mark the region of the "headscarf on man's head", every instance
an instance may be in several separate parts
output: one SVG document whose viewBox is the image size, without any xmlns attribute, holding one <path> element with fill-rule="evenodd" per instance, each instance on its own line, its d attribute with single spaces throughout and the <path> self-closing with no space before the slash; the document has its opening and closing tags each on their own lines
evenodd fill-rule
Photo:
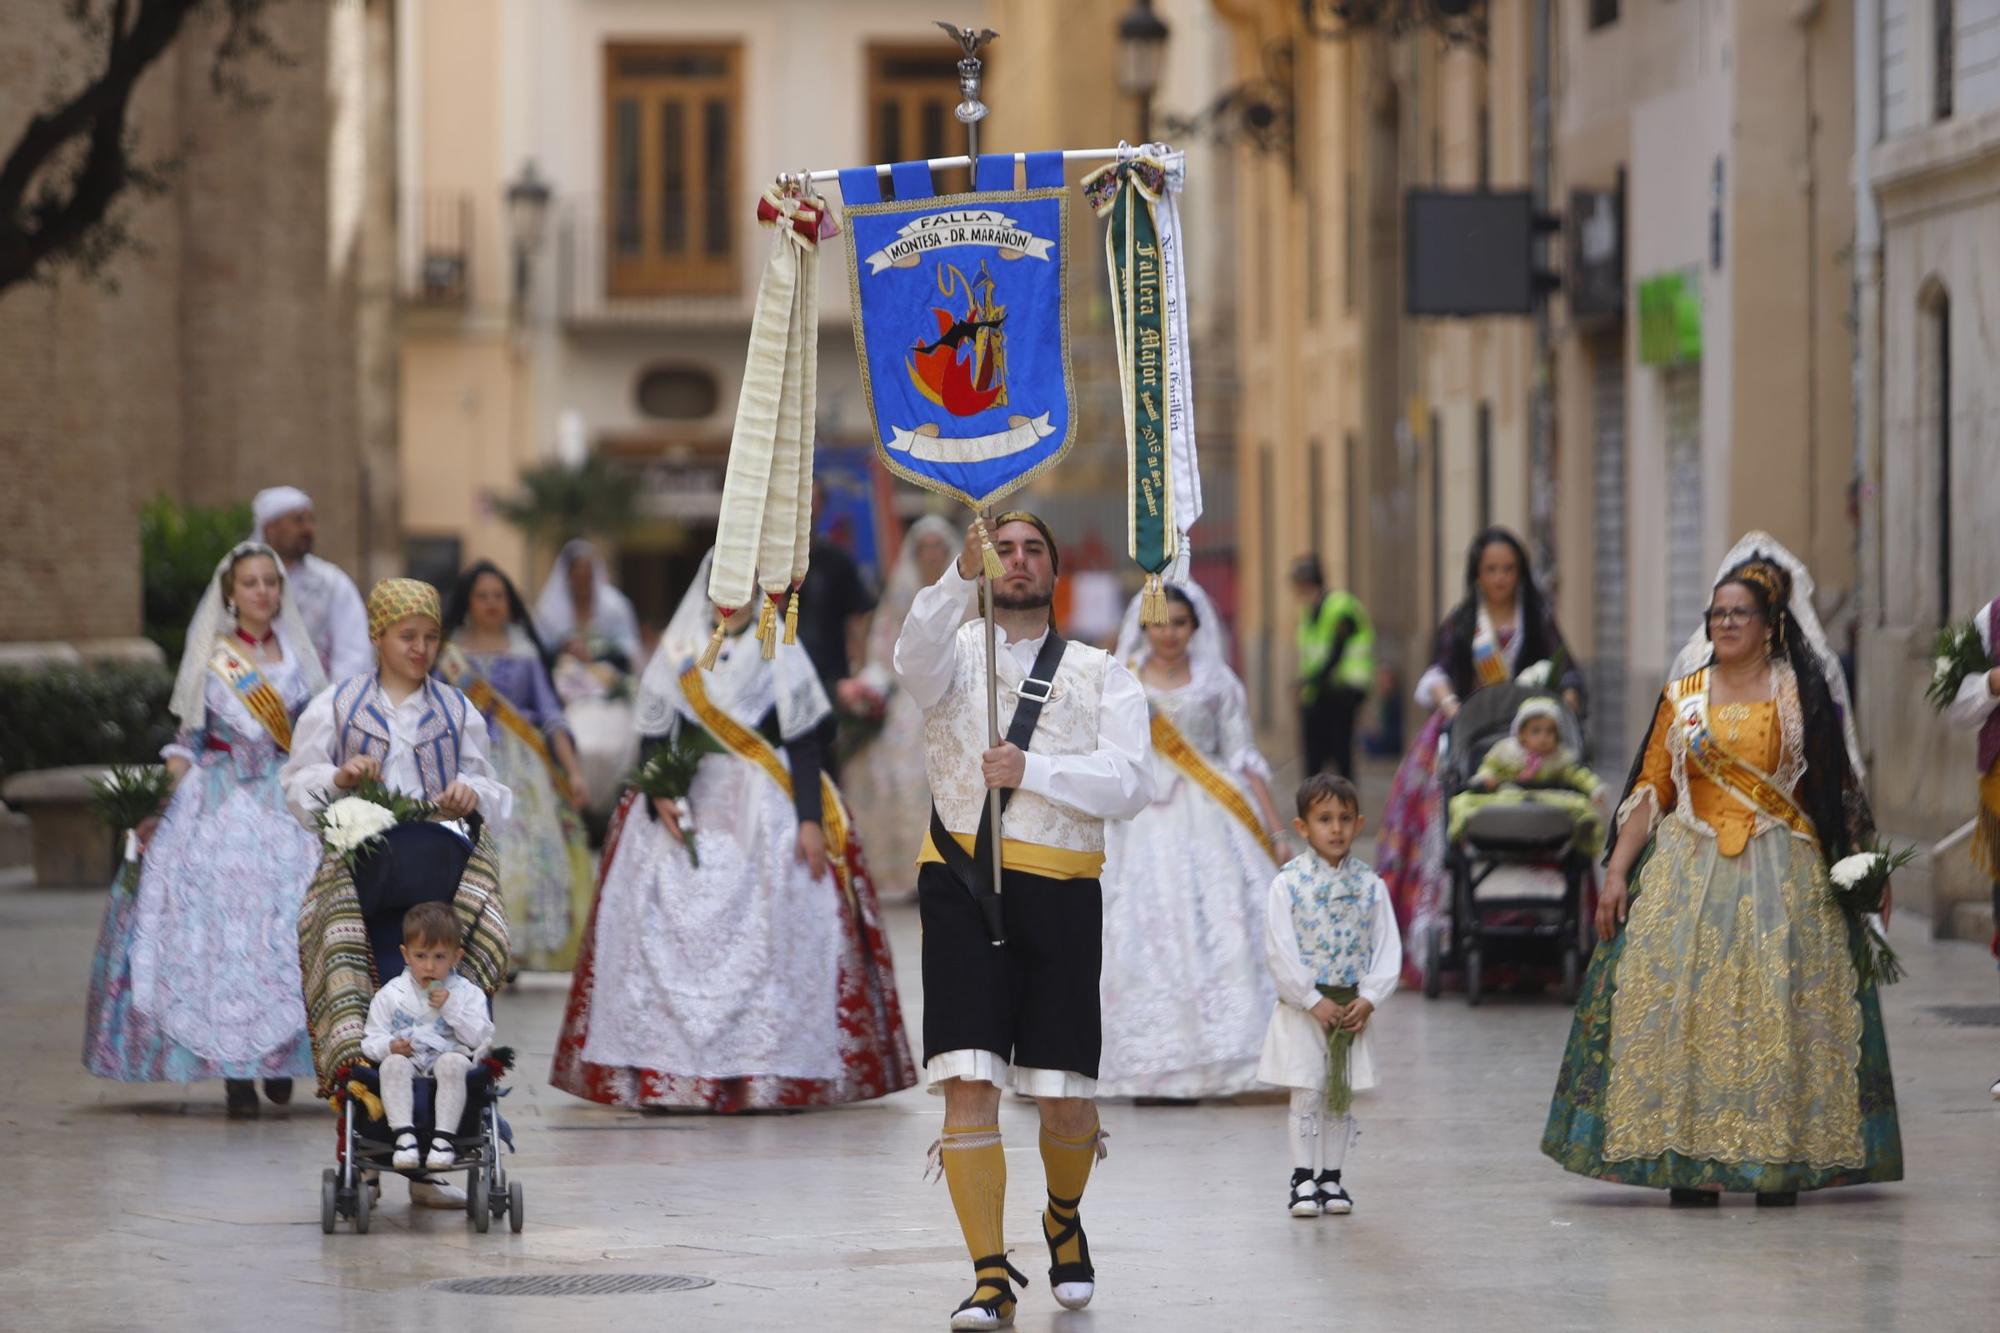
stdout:
<svg viewBox="0 0 2000 1333">
<path fill-rule="evenodd" d="M 1036 514 L 1025 510 L 1011 510 L 997 516 L 990 525 L 990 532 L 996 535 L 1000 528 L 1011 522 L 1024 522 L 1036 528 L 1044 538 L 1050 554 L 1052 574 L 1060 575 L 1060 561 L 1058 544 L 1046 522 Z"/>
<path fill-rule="evenodd" d="M 379 581 L 371 591 L 367 600 L 370 640 L 378 640 L 387 629 L 399 621 L 414 616 L 427 617 L 442 626 L 442 614 L 439 594 L 434 586 L 424 581 L 407 578 L 392 578 Z"/>
<path fill-rule="evenodd" d="M 276 518 L 314 507 L 311 498 L 302 490 L 293 486 L 286 485 L 267 488 L 258 492 L 252 503 L 253 527 L 250 540 L 260 542 L 265 541 L 265 530 L 268 523 Z"/>
</svg>

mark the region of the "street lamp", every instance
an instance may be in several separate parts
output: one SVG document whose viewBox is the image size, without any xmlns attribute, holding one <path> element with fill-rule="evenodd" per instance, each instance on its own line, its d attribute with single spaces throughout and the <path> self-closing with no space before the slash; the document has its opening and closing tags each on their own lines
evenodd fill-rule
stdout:
<svg viewBox="0 0 2000 1333">
<path fill-rule="evenodd" d="M 1134 6 L 1118 21 L 1118 38 L 1120 51 L 1119 80 L 1121 91 L 1137 100 L 1139 112 L 1139 142 L 1150 142 L 1152 137 L 1152 99 L 1159 85 L 1169 32 L 1167 24 L 1154 12 L 1152 0 L 1135 0 Z"/>
<path fill-rule="evenodd" d="M 514 299 L 517 309 L 525 306 L 531 283 L 531 261 L 544 239 L 548 207 L 552 196 L 551 186 L 539 176 L 533 158 L 525 159 L 518 177 L 506 187 L 505 197 L 515 260 Z"/>
</svg>

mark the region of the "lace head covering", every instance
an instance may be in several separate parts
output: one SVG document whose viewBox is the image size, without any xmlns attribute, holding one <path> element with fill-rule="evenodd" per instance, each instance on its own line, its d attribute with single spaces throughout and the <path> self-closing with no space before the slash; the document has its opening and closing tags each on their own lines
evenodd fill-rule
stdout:
<svg viewBox="0 0 2000 1333">
<path fill-rule="evenodd" d="M 276 564 L 281 588 L 280 609 L 273 623 L 286 657 L 296 666 L 310 693 L 318 694 L 328 682 L 301 615 L 289 597 L 283 595 L 289 586 L 284 562 L 272 548 L 259 541 L 247 541 L 237 545 L 220 560 L 190 623 L 169 708 L 185 729 L 198 729 L 205 720 L 208 665 L 218 639 L 237 625 L 233 607 L 226 601 L 225 588 L 238 562 L 251 556 L 264 555 Z"/>
<path fill-rule="evenodd" d="M 1814 583 L 1807 567 L 1767 532 L 1753 531 L 1742 538 L 1722 561 L 1711 588 L 1737 581 L 1751 588 L 1770 620 L 1773 662 L 1787 667 L 1796 687 L 1801 718 L 1802 770 L 1793 796 L 1814 827 L 1823 857 L 1830 863 L 1864 846 L 1875 835 L 1872 814 L 1862 785 L 1865 773 L 1851 703 L 1840 661 L 1826 639 L 1813 604 Z M 1713 663 L 1713 651 L 1705 616 L 1675 659 L 1670 680 L 1681 679 Z M 1620 806 L 1622 810 L 1637 785 L 1652 738 L 1651 726 L 1638 751 Z"/>
<path fill-rule="evenodd" d="M 1184 595 L 1192 607 L 1198 623 L 1189 641 L 1188 654 L 1191 675 L 1198 675 L 1219 667 L 1227 668 L 1227 655 L 1222 620 L 1205 591 L 1192 580 L 1167 585 L 1169 597 L 1176 593 Z M 1134 596 L 1128 604 L 1115 651 L 1115 657 L 1135 671 L 1151 656 L 1150 642 L 1140 621 L 1144 593 Z"/>
<path fill-rule="evenodd" d="M 711 702 L 753 730 L 775 706 L 782 740 L 792 741 L 815 729 L 833 712 L 816 671 L 802 645 L 783 643 L 781 635 L 774 658 L 766 661 L 754 647 L 755 639 L 745 638 L 753 650 L 732 652 L 704 677 L 705 691 Z M 635 724 L 641 736 L 667 736 L 676 733 L 682 716 L 694 720 L 678 681 L 705 649 L 717 622 L 716 610 L 706 594 L 714 555 L 712 548 L 703 558 L 640 679 Z"/>
<path fill-rule="evenodd" d="M 1528 722 L 1536 718 L 1546 718 L 1555 724 L 1560 735 L 1564 720 L 1564 711 L 1555 699 L 1545 696 L 1536 696 L 1523 701 L 1515 715 L 1510 734 L 1518 742 L 1523 729 Z"/>
<path fill-rule="evenodd" d="M 541 641 L 559 647 L 579 630 L 608 639 L 627 660 L 627 667 L 635 665 L 639 647 L 637 620 L 630 601 L 610 583 L 603 558 L 591 542 L 578 538 L 564 544 L 535 602 L 534 614 Z M 590 623 L 579 626 L 569 583 L 570 568 L 578 559 L 591 560 L 594 591 Z"/>
<path fill-rule="evenodd" d="M 937 515 L 926 515 L 914 521 L 906 531 L 896 561 L 886 581 L 877 615 L 890 614 L 898 624 L 924 583 L 917 559 L 917 549 L 925 537 L 937 538 L 945 543 L 949 558 L 955 558 L 964 536 L 949 520 Z"/>
<path fill-rule="evenodd" d="M 402 619 L 419 616 L 428 618 L 442 626 L 442 614 L 438 590 L 428 582 L 406 578 L 393 578 L 379 581 L 370 592 L 366 603 L 370 640 L 378 640 L 387 629 Z"/>
</svg>

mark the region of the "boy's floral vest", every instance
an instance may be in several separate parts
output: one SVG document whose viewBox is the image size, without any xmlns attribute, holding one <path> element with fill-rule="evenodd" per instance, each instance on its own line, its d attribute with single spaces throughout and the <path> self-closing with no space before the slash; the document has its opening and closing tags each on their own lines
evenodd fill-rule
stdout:
<svg viewBox="0 0 2000 1333">
<path fill-rule="evenodd" d="M 461 692 L 427 678 L 422 687 L 428 706 L 419 723 L 414 748 L 425 799 L 435 801 L 460 774 L 461 735 L 470 704 Z M 374 672 L 350 678 L 337 687 L 333 707 L 335 731 L 333 762 L 337 767 L 356 755 L 366 754 L 386 763 L 391 744 L 389 709 Z"/>
<path fill-rule="evenodd" d="M 1372 957 L 1375 871 L 1366 863 L 1351 854 L 1337 868 L 1330 865 L 1309 849 L 1280 870 L 1291 900 L 1292 921 L 1302 963 L 1312 971 L 1317 985 L 1354 987 L 1366 971 Z"/>
</svg>

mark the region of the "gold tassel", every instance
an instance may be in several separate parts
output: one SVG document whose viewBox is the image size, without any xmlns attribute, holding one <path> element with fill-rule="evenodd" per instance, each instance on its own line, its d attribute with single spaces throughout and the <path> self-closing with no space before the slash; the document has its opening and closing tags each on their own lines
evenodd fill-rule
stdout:
<svg viewBox="0 0 2000 1333">
<path fill-rule="evenodd" d="M 379 1121 L 386 1118 L 383 1106 L 377 1095 L 359 1080 L 351 1080 L 347 1086 L 348 1093 L 367 1109 L 370 1119 Z"/>
<path fill-rule="evenodd" d="M 787 645 L 796 644 L 800 605 L 798 589 L 795 587 L 791 593 L 785 618 L 783 642 Z"/>
<path fill-rule="evenodd" d="M 775 658 L 776 640 L 776 600 L 767 595 L 764 599 L 760 611 L 757 633 L 764 659 L 769 660 Z"/>
<path fill-rule="evenodd" d="M 980 521 L 980 533 L 985 574 L 989 580 L 997 581 L 1002 578 L 1005 572 L 984 521 Z"/>
<path fill-rule="evenodd" d="M 726 636 L 726 624 L 734 611 L 721 611 L 722 619 L 718 623 L 707 646 L 698 659 L 698 665 L 702 670 L 712 671 L 718 663 L 720 651 Z"/>
<path fill-rule="evenodd" d="M 1166 602 L 1160 575 L 1148 574 L 1145 580 L 1141 603 L 1140 621 L 1143 626 L 1161 625 L 1167 623 Z"/>
</svg>

